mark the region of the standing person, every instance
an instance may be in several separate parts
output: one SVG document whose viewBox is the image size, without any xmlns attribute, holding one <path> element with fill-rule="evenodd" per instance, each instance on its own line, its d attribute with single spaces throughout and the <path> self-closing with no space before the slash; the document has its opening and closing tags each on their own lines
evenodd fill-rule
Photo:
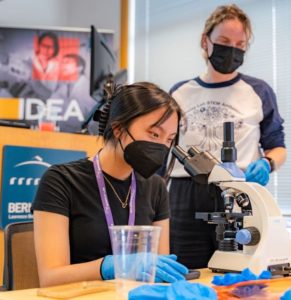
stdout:
<svg viewBox="0 0 291 300">
<path fill-rule="evenodd" d="M 252 36 L 251 22 L 247 16 L 237 5 L 218 6 L 206 21 L 201 40 L 201 45 L 206 59 L 207 67 L 206 73 L 195 78 L 178 83 L 171 89 L 171 93 L 185 113 L 186 122 L 182 126 L 180 130 L 180 145 L 186 149 L 194 145 L 202 150 L 207 150 L 219 159 L 223 136 L 223 122 L 227 121 L 235 123 L 235 139 L 238 155 L 237 163 L 240 168 L 245 170 L 246 180 L 266 185 L 269 179 L 269 173 L 283 164 L 286 158 L 286 152 L 282 125 L 283 121 L 279 114 L 276 101 L 276 97 L 271 87 L 262 80 L 236 72 L 238 67 L 243 64 L 244 56 Z M 203 221 L 194 219 L 195 212 L 211 212 L 217 210 L 224 211 L 219 189 L 210 190 L 208 186 L 193 181 L 185 171 L 180 163 L 176 162 L 174 169 L 171 174 L 170 197 L 171 216 L 170 233 L 171 251 L 177 254 L 179 261 L 190 268 L 205 268 L 216 247 L 215 234 L 215 225 L 210 225 Z M 260 156 L 260 146 L 264 151 L 265 157 Z"/>
<path fill-rule="evenodd" d="M 102 129 L 105 142 L 103 148 L 93 157 L 51 167 L 43 176 L 32 208 L 34 212 L 34 228 L 36 253 L 41 287 L 85 280 L 104 279 L 114 279 L 114 273 L 112 252 L 108 227 L 112 222 L 116 225 L 153 225 L 162 227 L 160 242 L 156 280 L 172 282 L 183 278 L 189 269 L 177 262 L 175 255 L 167 255 L 169 251 L 169 213 L 168 196 L 164 180 L 154 173 L 162 164 L 176 138 L 181 113 L 178 105 L 171 96 L 153 84 L 139 83 L 120 87 L 114 92 L 102 114 Z"/>
</svg>

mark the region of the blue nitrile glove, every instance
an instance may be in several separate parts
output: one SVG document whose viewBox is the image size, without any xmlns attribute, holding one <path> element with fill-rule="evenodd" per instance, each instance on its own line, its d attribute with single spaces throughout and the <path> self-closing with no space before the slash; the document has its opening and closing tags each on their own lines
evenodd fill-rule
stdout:
<svg viewBox="0 0 291 300">
<path fill-rule="evenodd" d="M 177 261 L 177 256 L 173 254 L 169 255 L 158 255 L 157 262 L 156 274 L 155 278 L 155 282 L 167 282 L 172 283 L 179 280 L 185 280 L 185 279 L 184 275 L 188 274 L 189 270 L 183 265 L 178 262 Z"/>
<path fill-rule="evenodd" d="M 131 290 L 128 295 L 128 300 L 191 300 L 196 299 L 203 300 L 216 300 L 217 296 L 215 290 L 210 287 L 197 283 L 190 283 L 186 281 L 179 281 L 167 286 L 153 285 L 144 285 Z"/>
<path fill-rule="evenodd" d="M 101 264 L 100 271 L 101 276 L 103 280 L 110 280 L 115 278 L 114 266 L 113 255 L 109 255 L 105 256 Z"/>
<path fill-rule="evenodd" d="M 269 174 L 271 170 L 269 163 L 266 159 L 263 158 L 250 163 L 245 172 L 246 180 L 246 181 L 251 182 L 256 182 L 264 186 L 269 182 Z"/>
<path fill-rule="evenodd" d="M 168 291 L 167 289 L 166 298 L 164 299 L 171 300 L 191 300 L 195 299 L 200 300 L 215 300 L 217 299 L 217 295 L 214 289 L 205 285 L 197 283 L 190 283 L 186 281 L 179 281 L 170 285 Z"/>
<path fill-rule="evenodd" d="M 145 284 L 133 289 L 129 291 L 128 296 L 128 300 L 162 300 L 166 299 L 166 294 L 169 287 L 168 285 L 153 285 Z"/>
<path fill-rule="evenodd" d="M 133 278 L 143 281 L 149 281 L 150 275 L 149 277 L 150 270 L 154 261 L 156 261 L 156 271 L 155 282 L 174 282 L 180 280 L 185 280 L 184 275 L 188 273 L 188 269 L 183 265 L 177 262 L 177 255 L 157 255 L 155 258 L 155 255 L 150 253 L 138 253 L 136 254 L 129 254 L 123 257 L 122 262 L 124 272 L 127 272 Z M 101 267 L 101 275 L 104 280 L 114 279 L 115 277 L 113 255 L 109 255 L 104 257 Z M 115 257 L 118 259 L 118 256 Z"/>
<path fill-rule="evenodd" d="M 215 275 L 213 278 L 212 283 L 215 285 L 222 286 L 226 286 L 234 284 L 241 282 L 253 280 L 270 279 L 272 276 L 270 271 L 266 270 L 262 271 L 260 275 L 258 276 L 252 272 L 247 268 L 242 271 L 242 272 L 237 274 L 235 273 L 227 273 L 224 275 Z"/>
<path fill-rule="evenodd" d="M 291 300 L 291 289 L 290 289 L 286 291 L 280 298 L 280 300 Z"/>
</svg>

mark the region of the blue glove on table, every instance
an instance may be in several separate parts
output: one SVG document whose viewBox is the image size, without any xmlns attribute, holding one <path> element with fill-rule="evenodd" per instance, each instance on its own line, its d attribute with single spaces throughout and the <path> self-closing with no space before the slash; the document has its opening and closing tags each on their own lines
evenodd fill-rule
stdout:
<svg viewBox="0 0 291 300">
<path fill-rule="evenodd" d="M 227 273 L 224 275 L 215 275 L 213 278 L 212 282 L 214 285 L 221 286 L 226 286 L 234 284 L 241 282 L 253 280 L 268 279 L 272 278 L 271 272 L 267 270 L 262 271 L 260 275 L 258 276 L 249 270 L 251 269 L 246 268 L 240 273 Z"/>
<path fill-rule="evenodd" d="M 187 268 L 183 265 L 177 262 L 177 255 L 157 255 L 156 260 L 156 271 L 155 282 L 169 282 L 171 283 L 180 280 L 185 280 L 184 276 L 189 272 Z M 148 281 L 149 277 L 150 270 L 152 266 L 154 255 L 150 253 L 140 253 L 136 254 L 129 254 L 123 257 L 123 263 L 124 269 L 127 273 L 131 273 L 138 280 Z M 103 260 L 101 267 L 101 275 L 104 280 L 114 279 L 115 277 L 113 255 L 107 255 Z"/>
<path fill-rule="evenodd" d="M 197 283 L 190 283 L 186 281 L 179 281 L 169 285 L 143 285 L 131 290 L 128 295 L 128 300 L 191 300 L 196 299 L 203 300 L 217 300 L 217 295 L 214 289 L 205 285 Z"/>
<path fill-rule="evenodd" d="M 271 170 L 269 163 L 266 159 L 263 158 L 250 163 L 245 172 L 246 180 L 246 181 L 251 182 L 255 182 L 260 184 L 264 186 L 269 182 L 269 174 Z"/>
<path fill-rule="evenodd" d="M 164 299 L 171 300 L 215 300 L 217 299 L 217 295 L 215 290 L 214 289 L 203 284 L 197 283 L 191 283 L 183 281 L 179 281 L 172 284 L 168 287 L 168 290 L 166 294 L 166 298 Z"/>
<path fill-rule="evenodd" d="M 286 291 L 280 298 L 280 300 L 291 300 L 291 289 L 290 289 Z"/>
</svg>

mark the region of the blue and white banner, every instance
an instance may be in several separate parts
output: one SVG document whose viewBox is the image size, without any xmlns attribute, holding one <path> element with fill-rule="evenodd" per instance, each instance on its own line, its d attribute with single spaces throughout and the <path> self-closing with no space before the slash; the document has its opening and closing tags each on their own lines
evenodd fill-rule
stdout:
<svg viewBox="0 0 291 300">
<path fill-rule="evenodd" d="M 30 211 L 31 205 L 36 193 L 40 179 L 43 174 L 51 165 L 72 161 L 86 157 L 86 152 L 84 151 L 65 150 L 42 148 L 29 147 L 11 146 L 6 145 L 3 149 L 2 175 L 1 202 L 0 227 L 4 228 L 7 224 L 20 221 L 30 221 L 33 217 Z"/>
</svg>

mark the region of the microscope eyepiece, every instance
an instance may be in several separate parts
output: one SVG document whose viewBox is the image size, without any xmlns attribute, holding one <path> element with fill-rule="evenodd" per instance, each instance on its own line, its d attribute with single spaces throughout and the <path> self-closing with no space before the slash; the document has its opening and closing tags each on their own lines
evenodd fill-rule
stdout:
<svg viewBox="0 0 291 300">
<path fill-rule="evenodd" d="M 176 145 L 172 150 L 172 154 L 178 159 L 181 164 L 184 164 L 184 160 L 189 157 L 188 153 L 183 150 L 179 145 Z"/>
<path fill-rule="evenodd" d="M 237 152 L 235 147 L 234 136 L 234 123 L 232 122 L 225 122 L 224 121 L 223 126 L 224 139 L 221 151 L 221 161 L 224 162 L 235 162 L 237 158 Z"/>
<path fill-rule="evenodd" d="M 224 142 L 234 142 L 234 123 L 232 122 L 224 122 Z"/>
</svg>

